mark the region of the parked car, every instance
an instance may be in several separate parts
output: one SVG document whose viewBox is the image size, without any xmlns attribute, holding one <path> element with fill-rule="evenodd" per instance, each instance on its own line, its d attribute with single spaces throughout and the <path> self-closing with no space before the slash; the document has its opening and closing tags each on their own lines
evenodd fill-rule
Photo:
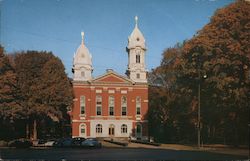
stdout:
<svg viewBox="0 0 250 161">
<path fill-rule="evenodd" d="M 71 147 L 72 145 L 72 138 L 60 138 L 62 139 L 58 139 L 58 140 L 54 142 L 53 146 L 58 147 Z"/>
<path fill-rule="evenodd" d="M 86 140 L 81 143 L 82 148 L 83 147 L 85 147 L 88 148 L 86 147 L 93 148 L 101 148 L 102 146 L 102 144 L 95 138 L 87 138 Z"/>
<path fill-rule="evenodd" d="M 54 146 L 54 145 L 56 141 L 55 139 L 51 139 L 47 140 L 44 144 L 44 146 L 49 147 Z"/>
<path fill-rule="evenodd" d="M 76 137 L 72 139 L 72 146 L 75 147 L 79 147 L 83 144 L 81 143 L 86 140 L 85 138 L 81 137 Z"/>
<path fill-rule="evenodd" d="M 22 139 L 17 139 L 9 142 L 8 145 L 9 147 L 24 148 L 28 148 L 32 146 L 33 145 L 31 141 L 29 139 L 21 138 Z"/>
</svg>

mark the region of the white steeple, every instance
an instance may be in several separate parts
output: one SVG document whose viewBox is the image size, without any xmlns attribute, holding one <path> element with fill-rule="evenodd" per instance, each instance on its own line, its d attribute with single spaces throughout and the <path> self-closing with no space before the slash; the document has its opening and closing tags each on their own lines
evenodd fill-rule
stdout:
<svg viewBox="0 0 250 161">
<path fill-rule="evenodd" d="M 128 43 L 127 47 L 128 57 L 129 62 L 128 63 L 128 68 L 126 72 L 129 78 L 138 83 L 147 83 L 145 64 L 145 54 L 146 50 L 145 39 L 138 27 L 138 18 L 139 17 L 135 16 L 135 27 L 131 34 L 128 38 Z"/>
<path fill-rule="evenodd" d="M 145 44 L 145 40 L 143 35 L 139 29 L 138 26 L 138 18 L 139 17 L 135 16 L 135 27 L 133 31 L 129 37 L 128 40 L 128 44 L 127 48 L 129 49 L 137 47 L 140 47 L 144 49 L 144 50 L 146 49 Z"/>
<path fill-rule="evenodd" d="M 72 67 L 73 75 L 74 75 L 73 78 L 74 81 L 87 81 L 92 79 L 92 70 L 93 72 L 92 63 L 92 57 L 88 49 L 85 45 L 84 42 L 84 32 L 81 32 L 82 40 L 82 41 L 76 52 L 74 56 L 73 63 L 73 69 Z"/>
</svg>

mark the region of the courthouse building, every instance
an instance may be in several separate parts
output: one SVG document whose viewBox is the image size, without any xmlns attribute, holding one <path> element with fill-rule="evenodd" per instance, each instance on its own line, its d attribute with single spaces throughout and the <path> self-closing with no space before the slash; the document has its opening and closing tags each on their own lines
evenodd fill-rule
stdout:
<svg viewBox="0 0 250 161">
<path fill-rule="evenodd" d="M 128 67 L 126 72 L 126 76 L 117 73 L 111 69 L 107 69 L 105 73 L 95 78 L 92 75 L 93 70 L 92 61 L 92 57 L 88 49 L 84 43 L 84 33 L 82 33 L 82 41 L 74 56 L 73 65 L 73 76 L 74 104 L 71 112 L 72 130 L 72 137 L 81 137 L 122 138 L 147 139 L 148 135 L 148 123 L 147 119 L 148 105 L 148 92 L 147 75 L 145 61 L 145 56 L 146 48 L 144 36 L 139 29 L 137 24 L 138 18 L 135 16 L 135 27 L 128 39 L 128 44 L 126 48 L 128 55 Z M 115 63 L 119 66 L 119 62 L 113 62 Z"/>
</svg>

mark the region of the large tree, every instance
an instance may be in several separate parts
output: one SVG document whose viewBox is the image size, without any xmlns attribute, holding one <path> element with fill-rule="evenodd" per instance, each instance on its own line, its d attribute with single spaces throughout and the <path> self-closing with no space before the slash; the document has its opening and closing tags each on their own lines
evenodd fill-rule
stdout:
<svg viewBox="0 0 250 161">
<path fill-rule="evenodd" d="M 41 121 L 45 122 L 45 120 L 50 119 L 58 122 L 64 120 L 67 115 L 67 108 L 71 107 L 72 99 L 72 89 L 69 81 L 65 72 L 64 66 L 61 61 L 50 52 L 27 51 L 17 54 L 15 58 L 15 66 L 17 74 L 18 86 L 20 87 L 24 101 L 24 108 L 27 112 L 27 125 L 32 124 L 32 133 L 31 137 L 34 139 L 37 139 L 37 124 L 41 123 Z"/>
<path fill-rule="evenodd" d="M 249 102 L 250 84 L 249 79 L 250 57 L 250 3 L 245 1 L 237 1 L 224 8 L 218 10 L 212 18 L 210 23 L 205 26 L 197 35 L 186 43 L 183 48 L 183 56 L 181 60 L 180 67 L 182 74 L 182 80 L 188 80 L 188 83 L 185 88 L 191 89 L 194 100 L 197 95 L 197 88 L 195 88 L 196 82 L 201 83 L 201 96 L 202 114 L 203 130 L 205 130 L 205 138 L 214 138 L 210 136 L 220 135 L 224 140 L 226 142 L 236 144 L 248 138 L 247 134 L 249 114 Z M 206 74 L 207 78 L 204 82 L 201 78 Z"/>
<path fill-rule="evenodd" d="M 218 141 L 231 144 L 245 143 L 249 141 L 248 131 L 250 88 L 249 74 L 250 68 L 250 3 L 246 1 L 240 0 L 216 11 L 210 22 L 191 39 L 185 42 L 179 53 L 179 50 L 168 49 L 167 55 L 164 55 L 160 69 L 161 73 L 160 77 L 169 75 L 169 69 L 171 69 L 170 73 L 177 73 L 170 77 L 165 77 L 165 82 L 172 82 L 170 87 L 174 87 L 172 92 L 176 94 L 175 100 L 173 101 L 176 107 L 171 109 L 181 109 L 178 111 L 184 113 L 180 115 L 172 112 L 173 115 L 179 115 L 176 121 L 180 123 L 178 129 L 183 130 L 180 135 L 184 136 L 191 133 L 194 137 L 196 135 L 197 119 L 198 97 L 199 83 L 201 88 L 201 106 L 202 140 L 207 143 L 218 142 Z M 169 56 L 174 55 L 178 55 L 174 60 L 174 66 L 170 64 Z M 185 130 L 183 123 L 189 128 Z M 203 79 L 206 74 L 207 79 Z"/>
<path fill-rule="evenodd" d="M 4 50 L 2 46 L 0 44 L 0 125 L 3 129 L 0 130 L 0 137 L 11 137 L 9 132 L 11 132 L 11 129 L 9 124 L 14 122 L 14 120 L 20 118 L 23 114 L 22 110 L 20 93 L 17 87 L 17 81 L 15 71 L 13 67 L 10 64 L 8 57 L 4 54 Z"/>
</svg>

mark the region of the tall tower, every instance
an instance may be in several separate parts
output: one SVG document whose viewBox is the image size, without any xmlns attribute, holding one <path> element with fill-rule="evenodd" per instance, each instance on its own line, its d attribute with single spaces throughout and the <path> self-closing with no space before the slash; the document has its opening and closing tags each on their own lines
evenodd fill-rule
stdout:
<svg viewBox="0 0 250 161">
<path fill-rule="evenodd" d="M 128 68 L 126 72 L 127 76 L 131 79 L 137 83 L 147 83 L 145 59 L 145 55 L 146 49 L 145 40 L 143 35 L 139 29 L 138 26 L 138 18 L 136 15 L 135 20 L 135 27 L 131 34 L 128 38 L 127 53 L 128 51 Z"/>
<path fill-rule="evenodd" d="M 84 32 L 81 32 L 82 40 L 82 41 L 75 54 L 74 55 L 73 62 L 73 66 L 72 70 L 73 74 L 73 80 L 76 81 L 87 81 L 92 79 L 92 70 L 93 72 L 92 63 L 92 57 L 87 47 L 85 46 L 84 41 Z"/>
</svg>

